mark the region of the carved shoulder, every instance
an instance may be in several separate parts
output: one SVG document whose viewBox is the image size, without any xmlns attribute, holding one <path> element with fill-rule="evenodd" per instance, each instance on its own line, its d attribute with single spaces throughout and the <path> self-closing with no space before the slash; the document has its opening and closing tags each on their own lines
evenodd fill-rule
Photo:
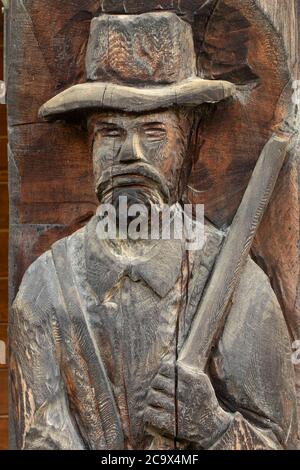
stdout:
<svg viewBox="0 0 300 470">
<path fill-rule="evenodd" d="M 54 278 L 55 272 L 51 252 L 48 251 L 41 256 L 29 267 L 24 276 L 17 295 L 13 305 L 13 310 L 12 321 L 16 320 L 16 315 L 23 317 L 23 320 L 29 321 L 31 325 L 37 325 L 45 320 L 52 309 L 52 301 L 54 293 Z"/>
<path fill-rule="evenodd" d="M 69 413 L 68 402 L 65 387 L 61 373 L 61 366 L 59 345 L 60 333 L 55 311 L 55 305 L 59 296 L 54 265 L 51 251 L 47 251 L 30 266 L 25 275 L 13 306 L 11 338 L 11 354 L 10 359 L 11 371 L 12 394 L 17 405 L 14 410 L 17 442 L 20 449 L 83 449 L 83 444 L 73 425 L 72 417 Z"/>
</svg>

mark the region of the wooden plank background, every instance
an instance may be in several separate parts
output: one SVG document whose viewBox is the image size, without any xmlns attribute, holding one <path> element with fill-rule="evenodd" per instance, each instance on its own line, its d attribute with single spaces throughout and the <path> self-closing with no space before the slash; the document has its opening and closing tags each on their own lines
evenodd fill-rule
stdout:
<svg viewBox="0 0 300 470">
<path fill-rule="evenodd" d="M 260 85 L 253 90 L 251 99 L 242 106 L 238 101 L 223 103 L 205 124 L 201 138 L 201 157 L 194 164 L 190 185 L 193 189 L 189 200 L 206 204 L 206 215 L 219 227 L 229 224 L 237 208 L 259 154 L 272 131 L 275 106 L 287 79 L 281 48 L 261 13 L 254 14 L 251 0 L 223 0 L 216 11 L 213 0 L 77 0 L 62 2 L 58 0 L 12 0 L 8 18 L 10 47 L 8 92 L 10 136 L 10 254 L 10 298 L 14 298 L 25 269 L 56 240 L 76 230 L 91 216 L 96 207 L 87 135 L 81 127 L 60 122 L 49 124 L 37 120 L 38 109 L 48 99 L 74 83 L 85 81 L 84 56 L 91 18 L 101 12 L 112 13 L 137 13 L 147 10 L 175 8 L 180 3 L 180 14 L 192 22 L 191 11 L 202 11 L 196 17 L 194 30 L 195 40 L 200 59 L 199 70 L 208 78 L 228 78 L 236 83 L 247 82 L 251 70 L 260 80 Z M 299 253 L 299 156 L 290 155 L 278 183 L 273 203 L 265 217 L 255 244 L 255 257 L 269 276 L 296 339 L 300 337 L 300 304 L 298 293 L 298 283 L 300 274 Z M 7 167 L 5 106 L 0 107 L 0 335 L 5 336 L 7 321 Z M 296 68 L 292 78 L 298 78 L 298 53 L 295 49 L 296 38 L 294 28 L 289 28 L 289 36 L 285 31 L 287 21 L 298 24 L 300 0 L 259 0 L 269 18 L 283 18 L 282 11 L 288 12 L 288 20 L 278 23 L 278 31 L 284 36 L 290 64 Z M 7 431 L 5 383 L 6 367 L 0 369 L 1 404 L 0 409 L 0 448 L 7 446 Z M 3 53 L 1 16 L 0 53 Z M 214 21 L 207 21 L 213 9 Z"/>
<path fill-rule="evenodd" d="M 0 104 L 0 341 L 7 343 L 7 311 L 8 301 L 7 297 L 8 285 L 7 276 L 8 278 L 8 265 L 7 261 L 8 255 L 8 184 L 7 159 L 7 134 L 6 111 L 6 107 Z M 0 364 L 0 450 L 8 449 L 8 375 L 7 364 Z M 0 12 L 0 80 L 3 80 L 3 16 Z"/>
</svg>

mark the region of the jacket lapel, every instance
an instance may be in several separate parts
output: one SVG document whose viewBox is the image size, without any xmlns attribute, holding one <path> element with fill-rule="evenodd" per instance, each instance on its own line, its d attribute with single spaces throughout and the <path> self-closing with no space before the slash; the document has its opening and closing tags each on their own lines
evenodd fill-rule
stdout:
<svg viewBox="0 0 300 470">
<path fill-rule="evenodd" d="M 68 252 L 66 238 L 53 245 L 52 254 L 60 290 L 60 307 L 58 311 L 58 319 L 63 339 L 60 343 L 63 348 L 61 352 L 62 360 L 62 370 L 72 402 L 70 405 L 73 411 L 83 438 L 90 449 L 124 449 L 124 439 L 120 419 L 109 381 L 102 362 L 101 356 L 90 331 L 86 320 L 85 307 L 81 300 L 80 293 L 74 281 L 73 271 Z"/>
</svg>

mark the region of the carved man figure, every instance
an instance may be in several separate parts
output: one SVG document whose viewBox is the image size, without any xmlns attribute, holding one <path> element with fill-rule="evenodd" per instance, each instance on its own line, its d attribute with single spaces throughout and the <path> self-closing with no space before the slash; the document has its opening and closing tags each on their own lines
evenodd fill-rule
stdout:
<svg viewBox="0 0 300 470">
<path fill-rule="evenodd" d="M 284 449 L 296 446 L 296 400 L 288 331 L 278 302 L 267 277 L 249 257 L 234 296 L 227 321 L 205 371 L 189 370 L 175 362 L 188 335 L 214 265 L 222 249 L 224 234 L 206 222 L 204 248 L 197 251 L 187 251 L 183 240 L 101 240 L 96 233 L 100 215 L 95 215 L 88 225 L 71 236 L 57 242 L 27 270 L 13 307 L 11 353 L 12 386 L 19 448 L 31 449 L 146 449 L 153 445 L 150 430 L 169 439 L 180 448 L 213 449 Z M 181 203 L 192 163 L 193 149 L 203 103 L 217 102 L 232 95 L 235 88 L 228 82 L 202 80 L 198 76 L 191 27 L 173 13 L 150 13 L 141 15 L 102 15 L 92 21 L 86 60 L 87 83 L 76 85 L 56 96 L 42 107 L 41 116 L 49 118 L 82 111 L 86 119 L 92 145 L 96 190 L 99 202 L 118 205 L 119 196 L 127 196 L 129 204 L 138 202 L 147 205 Z"/>
</svg>

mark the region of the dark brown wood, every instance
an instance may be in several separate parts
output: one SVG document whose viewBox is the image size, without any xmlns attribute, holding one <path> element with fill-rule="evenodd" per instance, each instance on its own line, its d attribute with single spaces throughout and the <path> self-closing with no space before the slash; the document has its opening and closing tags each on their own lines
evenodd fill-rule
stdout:
<svg viewBox="0 0 300 470">
<path fill-rule="evenodd" d="M 0 417 L 0 450 L 7 450 L 8 448 L 8 418 L 6 417 Z"/>
<path fill-rule="evenodd" d="M 0 229 L 6 229 L 8 226 L 8 190 L 7 183 L 0 183 Z"/>
<path fill-rule="evenodd" d="M 0 105 L 1 111 L 0 126 L 1 130 L 0 135 L 0 210 L 1 215 L 0 229 L 8 229 L 8 190 L 7 153 L 7 131 L 6 110 L 4 106 Z M 8 323 L 8 283 L 7 278 L 8 274 L 7 271 L 1 274 L 5 274 L 5 278 L 0 279 L 0 323 L 3 325 Z M 0 419 L 4 416 L 8 415 L 8 369 L 0 369 Z M 7 418 L 1 421 L 1 428 L 0 449 L 8 449 L 8 421 Z M 0 15 L 0 80 L 4 79 L 3 60 L 3 15 Z M 2 260 L 0 264 L 7 265 L 7 252 L 3 249 L 0 255 Z"/>
<path fill-rule="evenodd" d="M 0 231 L 0 278 L 5 278 L 7 277 L 8 269 L 8 232 L 7 230 Z"/>
<path fill-rule="evenodd" d="M 6 108 L 2 105 L 0 105 L 0 135 L 2 136 L 6 134 L 7 125 L 6 112 Z"/>
<path fill-rule="evenodd" d="M 8 281 L 5 279 L 0 280 L 0 323 L 7 323 L 8 317 L 8 303 L 7 299 L 8 293 Z"/>
<path fill-rule="evenodd" d="M 7 182 L 7 137 L 5 136 L 0 136 L 0 156 L 1 154 L 0 163 L 0 182 Z"/>
<path fill-rule="evenodd" d="M 5 370 L 0 370 L 0 415 L 7 415 L 8 411 L 8 373 L 7 369 L 3 369 Z"/>
<path fill-rule="evenodd" d="M 296 52 L 298 3 L 293 0 L 183 0 L 179 1 L 103 0 L 66 1 L 26 0 L 11 3 L 7 16 L 9 162 L 10 180 L 10 298 L 15 301 L 10 317 L 12 353 L 11 368 L 14 421 L 18 448 L 148 448 L 151 444 L 146 424 L 155 429 L 161 437 L 167 435 L 173 443 L 194 442 L 196 447 L 223 449 L 283 449 L 296 447 L 295 392 L 290 341 L 300 336 L 300 317 L 297 307 L 299 272 L 298 150 L 292 141 L 272 199 L 258 232 L 258 217 L 266 208 L 266 198 L 256 207 L 255 196 L 270 194 L 259 177 L 259 188 L 249 182 L 260 155 L 274 132 L 293 132 L 297 127 L 292 100 L 292 81 L 298 78 L 299 60 Z M 132 200 L 205 203 L 208 237 L 202 255 L 183 254 L 182 247 L 170 242 L 152 262 L 132 267 L 127 244 L 99 245 L 96 236 L 96 193 L 99 199 L 114 202 L 115 194 L 128 194 Z M 185 364 L 175 363 L 190 331 L 192 320 L 201 302 L 213 268 L 222 258 L 221 245 L 234 219 L 232 231 L 243 243 L 232 243 L 226 257 L 229 268 L 213 287 L 214 296 L 229 290 L 232 302 L 226 311 L 220 307 L 217 317 L 228 319 L 216 326 L 206 310 L 203 345 L 214 339 L 211 359 L 205 370 L 192 370 L 189 356 Z M 0 277 L 6 277 L 7 233 L 0 231 Z M 247 187 L 246 221 L 240 231 L 236 215 Z M 50 427 L 51 413 L 64 418 L 65 430 Z M 119 266 L 114 249 L 120 250 L 125 265 Z M 57 380 L 62 375 L 66 392 L 61 393 Z M 244 245 L 251 253 L 256 262 L 243 255 Z M 135 172 L 120 173 L 130 165 L 137 165 Z M 57 363 L 53 351 L 60 351 L 61 363 Z M 279 214 L 282 221 L 278 229 L 275 218 Z M 240 258 L 244 267 L 236 276 Z M 149 124 L 152 142 L 146 141 Z M 5 229 L 6 212 L 0 214 Z M 75 412 L 79 430 L 73 428 Z M 190 111 L 201 103 L 201 112 Z M 179 155 L 190 157 L 180 163 Z M 26 403 L 27 415 L 20 413 Z M 39 406 L 46 406 L 49 416 Z M 257 208 L 253 218 L 251 207 Z M 107 261 L 106 250 L 112 255 Z M 5 203 L 5 191 L 0 196 Z"/>
</svg>

